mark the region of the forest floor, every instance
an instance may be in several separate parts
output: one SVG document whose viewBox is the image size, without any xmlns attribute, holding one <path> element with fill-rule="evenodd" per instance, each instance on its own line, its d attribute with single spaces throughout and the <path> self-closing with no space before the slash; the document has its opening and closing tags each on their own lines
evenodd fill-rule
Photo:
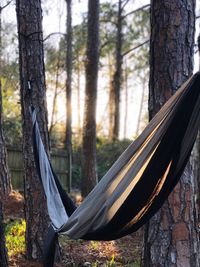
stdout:
<svg viewBox="0 0 200 267">
<path fill-rule="evenodd" d="M 63 267 L 67 266 L 72 267 L 84 266 L 99 267 L 99 266 L 106 267 L 112 267 L 116 266 L 127 267 L 140 267 L 140 262 L 142 246 L 142 230 L 141 230 L 133 234 L 117 240 L 104 242 L 76 240 L 69 240 L 66 236 L 62 236 L 59 238 L 61 246 L 61 257 L 62 259 L 60 263 L 55 266 L 58 267 Z M 8 225 L 15 221 L 24 219 L 24 201 L 23 197 L 20 193 L 13 191 L 10 195 L 8 199 L 5 204 L 5 208 L 4 212 L 5 222 Z M 26 260 L 23 252 L 12 254 L 9 258 L 9 267 L 42 267 L 42 264 L 34 261 L 30 261 Z"/>
</svg>

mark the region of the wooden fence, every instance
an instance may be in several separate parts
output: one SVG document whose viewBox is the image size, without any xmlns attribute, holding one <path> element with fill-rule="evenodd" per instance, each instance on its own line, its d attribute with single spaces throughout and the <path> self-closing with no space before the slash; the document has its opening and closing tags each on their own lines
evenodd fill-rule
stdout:
<svg viewBox="0 0 200 267">
<path fill-rule="evenodd" d="M 23 159 L 22 150 L 21 150 L 17 148 L 12 148 L 8 147 L 7 149 L 8 155 L 8 165 L 11 177 L 12 185 L 14 190 L 24 191 L 24 176 Z M 66 189 L 67 181 L 67 161 L 66 152 L 62 150 L 58 150 L 52 153 L 51 154 L 51 162 L 54 170 L 62 184 Z"/>
</svg>

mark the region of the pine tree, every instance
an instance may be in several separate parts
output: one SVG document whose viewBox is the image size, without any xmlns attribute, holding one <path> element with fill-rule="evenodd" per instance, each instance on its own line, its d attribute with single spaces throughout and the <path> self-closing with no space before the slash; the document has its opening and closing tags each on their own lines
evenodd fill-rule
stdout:
<svg viewBox="0 0 200 267">
<path fill-rule="evenodd" d="M 86 196 L 97 183 L 96 160 L 96 113 L 97 91 L 98 70 L 99 54 L 99 0 L 88 0 L 88 28 L 86 60 L 86 79 L 85 102 L 84 118 L 83 127 L 83 144 L 82 167 L 82 195 Z"/>
<path fill-rule="evenodd" d="M 19 49 L 20 82 L 20 88 L 23 125 L 23 150 L 25 174 L 25 208 L 26 230 L 26 255 L 28 259 L 38 259 L 42 258 L 43 252 L 43 243 L 47 228 L 48 221 L 45 197 L 35 166 L 32 148 L 32 123 L 29 108 L 31 104 L 37 109 L 37 118 L 41 134 L 45 147 L 48 153 L 48 139 L 47 116 L 45 82 L 43 43 L 42 24 L 42 17 L 41 0 L 32 0 L 28 1 L 24 0 L 17 0 L 16 5 L 18 29 Z"/>
<path fill-rule="evenodd" d="M 192 74 L 193 66 L 194 33 L 195 29 L 195 0 L 173 1 L 151 0 L 151 27 L 150 50 L 150 80 L 149 111 L 150 119 L 156 114 L 161 107 L 185 80 Z M 199 236 L 197 229 L 195 214 L 194 184 L 194 177 L 190 162 L 189 162 L 181 179 L 159 212 L 151 219 L 146 228 L 145 237 L 144 266 L 147 267 L 159 266 L 166 267 L 179 267 L 184 266 L 199 267 L 198 253 L 199 245 Z"/>
<path fill-rule="evenodd" d="M 1 78 L 2 58 L 2 49 L 1 26 L 2 26 L 1 22 L 1 18 L 2 8 L 0 3 L 0 160 L 0 211 L 0 266 L 8 267 L 8 258 L 7 251 L 5 243 L 5 236 L 3 220 L 3 210 L 2 199 L 5 199 L 8 194 L 10 193 L 11 189 L 11 185 L 9 173 L 8 174 L 7 157 L 5 143 L 2 126 L 2 97 Z"/>
<path fill-rule="evenodd" d="M 70 192 L 71 188 L 72 176 L 72 112 L 71 103 L 72 87 L 71 89 L 72 81 L 72 23 L 71 4 L 71 0 L 66 0 L 67 8 L 67 19 L 66 26 L 67 24 L 66 43 L 67 44 L 66 51 L 66 74 L 67 72 L 66 89 L 67 111 L 66 134 L 66 140 L 67 160 L 68 161 L 67 168 L 67 172 L 68 170 L 67 177 L 67 181 L 68 191 Z"/>
</svg>

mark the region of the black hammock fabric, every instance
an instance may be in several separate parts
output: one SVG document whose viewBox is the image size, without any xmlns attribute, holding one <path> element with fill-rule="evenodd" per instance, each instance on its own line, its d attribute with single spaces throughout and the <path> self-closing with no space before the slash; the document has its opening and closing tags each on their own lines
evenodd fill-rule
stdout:
<svg viewBox="0 0 200 267">
<path fill-rule="evenodd" d="M 50 227 L 45 247 L 45 261 L 44 265 L 49 267 L 53 266 L 55 248 L 58 234 L 65 234 L 71 238 L 77 239 L 94 240 L 111 240 L 119 238 L 135 231 L 148 221 L 158 210 L 162 205 L 180 178 L 187 163 L 197 135 L 200 121 L 200 73 L 196 73 L 187 81 L 182 86 L 170 99 L 150 122 L 142 133 L 124 152 L 100 181 L 97 185 L 77 209 L 62 187 L 52 168 L 41 139 L 39 129 L 36 118 L 36 113 L 34 109 L 32 110 L 33 132 L 33 142 L 36 165 L 46 195 L 48 211 L 52 223 Z"/>
</svg>

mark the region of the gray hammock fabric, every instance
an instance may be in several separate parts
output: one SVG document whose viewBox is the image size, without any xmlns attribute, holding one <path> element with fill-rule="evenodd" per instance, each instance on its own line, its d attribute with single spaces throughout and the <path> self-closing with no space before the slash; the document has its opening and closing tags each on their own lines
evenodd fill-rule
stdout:
<svg viewBox="0 0 200 267">
<path fill-rule="evenodd" d="M 110 240 L 119 238 L 135 231 L 150 219 L 162 205 L 178 181 L 186 165 L 196 138 L 199 126 L 200 118 L 200 73 L 196 73 L 186 82 L 181 87 L 170 99 L 150 122 L 140 136 L 128 147 L 77 209 L 73 203 L 62 188 L 53 170 L 50 162 L 44 148 L 40 135 L 39 129 L 36 118 L 36 113 L 34 109 L 32 110 L 33 132 L 33 141 L 35 160 L 39 175 L 46 195 L 48 211 L 52 224 L 50 228 L 45 247 L 46 249 L 44 266 L 53 266 L 55 246 L 58 233 L 65 234 L 71 238 L 76 239 L 99 240 Z"/>
</svg>

